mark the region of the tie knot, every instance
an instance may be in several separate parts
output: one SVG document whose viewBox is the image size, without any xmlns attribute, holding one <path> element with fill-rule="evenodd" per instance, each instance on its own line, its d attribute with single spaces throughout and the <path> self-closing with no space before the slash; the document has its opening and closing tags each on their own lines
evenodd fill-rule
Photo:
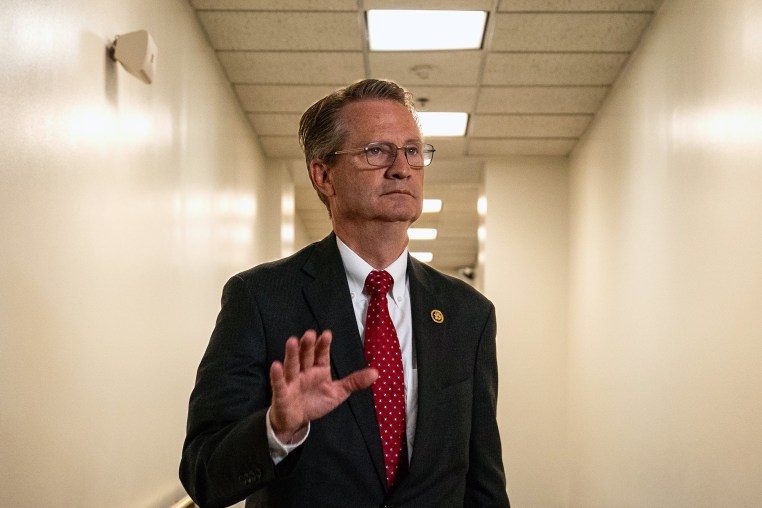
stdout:
<svg viewBox="0 0 762 508">
<path fill-rule="evenodd" d="M 385 295 L 393 285 L 394 281 L 392 276 L 388 272 L 375 270 L 370 272 L 366 279 L 365 284 L 366 292 L 369 294 L 380 294 Z"/>
</svg>

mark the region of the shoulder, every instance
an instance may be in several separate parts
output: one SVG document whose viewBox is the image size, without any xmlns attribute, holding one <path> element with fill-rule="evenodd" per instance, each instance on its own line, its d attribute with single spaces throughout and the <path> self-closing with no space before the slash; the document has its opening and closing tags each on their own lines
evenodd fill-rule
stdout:
<svg viewBox="0 0 762 508">
<path fill-rule="evenodd" d="M 336 265 L 341 266 L 341 260 L 334 232 L 321 240 L 306 246 L 290 256 L 274 261 L 263 263 L 240 273 L 235 276 L 241 279 L 280 277 L 295 273 L 300 273 L 305 276 L 315 277 L 323 273 L 326 269 L 335 271 Z"/>
<path fill-rule="evenodd" d="M 298 272 L 306 263 L 319 244 L 319 241 L 305 247 L 290 256 L 280 259 L 260 264 L 238 273 L 232 277 L 246 282 L 264 279 L 283 277 L 290 273 Z"/>
<path fill-rule="evenodd" d="M 222 291 L 223 306 L 226 302 L 241 301 L 256 302 L 260 306 L 282 305 L 297 298 L 302 288 L 313 278 L 304 271 L 303 267 L 309 262 L 318 243 L 314 243 L 304 248 L 292 255 L 278 260 L 262 263 L 240 272 L 230 277 L 225 284 Z"/>
</svg>

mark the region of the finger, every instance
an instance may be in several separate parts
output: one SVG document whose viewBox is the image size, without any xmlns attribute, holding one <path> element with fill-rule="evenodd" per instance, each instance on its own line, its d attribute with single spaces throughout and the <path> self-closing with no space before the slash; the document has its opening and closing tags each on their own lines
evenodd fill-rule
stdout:
<svg viewBox="0 0 762 508">
<path fill-rule="evenodd" d="M 272 363 L 270 370 L 270 381 L 272 389 L 274 395 L 273 398 L 276 398 L 281 391 L 285 389 L 285 383 L 283 366 L 281 362 L 276 361 Z"/>
<path fill-rule="evenodd" d="M 370 387 L 378 377 L 378 371 L 373 368 L 366 368 L 354 372 L 336 382 L 341 384 L 342 388 L 347 392 L 347 396 L 354 392 Z"/>
<path fill-rule="evenodd" d="M 285 355 L 283 363 L 283 368 L 285 376 L 285 382 L 289 383 L 298 377 L 300 371 L 299 352 L 299 340 L 295 337 L 290 337 L 287 341 L 285 347 Z"/>
<path fill-rule="evenodd" d="M 307 330 L 304 334 L 299 342 L 299 347 L 300 369 L 302 371 L 312 367 L 314 363 L 315 351 L 315 332 L 312 330 Z"/>
<path fill-rule="evenodd" d="M 330 347 L 332 340 L 332 332 L 329 330 L 325 330 L 320 336 L 317 341 L 315 355 L 315 366 L 326 367 L 330 365 Z"/>
</svg>

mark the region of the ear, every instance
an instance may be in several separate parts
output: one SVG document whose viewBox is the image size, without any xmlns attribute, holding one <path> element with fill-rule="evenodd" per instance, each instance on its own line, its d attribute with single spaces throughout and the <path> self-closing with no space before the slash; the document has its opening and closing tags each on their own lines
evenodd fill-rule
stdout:
<svg viewBox="0 0 762 508">
<path fill-rule="evenodd" d="M 315 159 L 309 163 L 309 173 L 314 187 L 320 192 L 327 197 L 335 195 L 335 190 L 332 181 L 328 165 L 323 160 Z"/>
</svg>

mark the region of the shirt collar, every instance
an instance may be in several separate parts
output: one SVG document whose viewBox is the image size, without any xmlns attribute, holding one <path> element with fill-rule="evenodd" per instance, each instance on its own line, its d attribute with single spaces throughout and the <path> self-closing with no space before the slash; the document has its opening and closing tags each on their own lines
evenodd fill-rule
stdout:
<svg viewBox="0 0 762 508">
<path fill-rule="evenodd" d="M 374 268 L 352 250 L 340 239 L 336 236 L 337 244 L 344 266 L 352 298 L 362 295 L 366 279 L 368 275 Z M 384 268 L 394 279 L 394 284 L 392 290 L 393 300 L 398 304 L 403 301 L 405 295 L 407 284 L 407 276 L 408 248 L 406 247 L 400 256 L 393 262 L 388 267 Z"/>
</svg>

